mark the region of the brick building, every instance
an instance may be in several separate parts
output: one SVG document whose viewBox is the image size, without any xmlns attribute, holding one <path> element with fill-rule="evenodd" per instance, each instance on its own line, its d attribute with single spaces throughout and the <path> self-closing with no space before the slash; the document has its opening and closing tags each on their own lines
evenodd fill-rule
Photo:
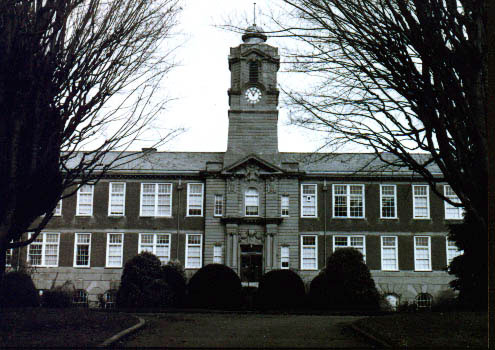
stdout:
<svg viewBox="0 0 495 350">
<path fill-rule="evenodd" d="M 308 154 L 279 152 L 277 131 L 278 113 L 277 73 L 279 66 L 278 50 L 266 43 L 266 37 L 254 26 L 247 29 L 239 46 L 231 49 L 228 61 L 230 71 L 228 148 L 226 152 L 210 153 L 184 152 L 159 152 L 145 148 L 143 157 L 119 167 L 94 185 L 85 185 L 73 196 L 60 202 L 54 217 L 39 238 L 27 248 L 8 253 L 8 263 L 14 266 L 25 261 L 35 267 L 34 280 L 38 289 L 45 289 L 69 281 L 93 303 L 101 293 L 111 300 L 111 291 L 118 287 L 123 264 L 142 250 L 152 251 L 163 261 L 180 260 L 189 276 L 202 266 L 212 263 L 225 263 L 239 274 L 243 283 L 256 283 L 261 274 L 272 269 L 294 269 L 307 283 L 323 268 L 327 257 L 337 248 L 352 246 L 361 251 L 380 291 L 389 295 L 391 302 L 419 299 L 426 304 L 447 288 L 451 277 L 444 271 L 448 263 L 458 252 L 447 240 L 446 224 L 462 218 L 462 210 L 443 202 L 420 177 L 407 169 L 389 168 L 372 154 Z M 444 184 L 440 190 L 455 198 L 449 186 Z"/>
</svg>

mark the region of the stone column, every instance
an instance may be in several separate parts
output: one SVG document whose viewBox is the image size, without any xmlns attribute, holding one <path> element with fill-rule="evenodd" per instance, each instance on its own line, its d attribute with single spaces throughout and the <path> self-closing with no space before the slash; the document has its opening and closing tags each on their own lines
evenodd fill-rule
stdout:
<svg viewBox="0 0 495 350">
<path fill-rule="evenodd" d="M 235 272 L 239 273 L 237 266 L 238 264 L 238 234 L 234 234 L 236 235 L 233 235 L 233 239 L 232 243 L 233 247 L 232 252 L 232 266 Z"/>
<path fill-rule="evenodd" d="M 231 233 L 227 233 L 227 238 L 226 255 L 225 260 L 227 266 L 232 267 L 232 235 Z"/>
<path fill-rule="evenodd" d="M 272 249 L 272 236 L 269 234 L 266 235 L 265 244 L 265 251 L 266 255 L 265 258 L 266 270 L 271 270 L 272 268 L 272 253 L 271 255 Z"/>
</svg>

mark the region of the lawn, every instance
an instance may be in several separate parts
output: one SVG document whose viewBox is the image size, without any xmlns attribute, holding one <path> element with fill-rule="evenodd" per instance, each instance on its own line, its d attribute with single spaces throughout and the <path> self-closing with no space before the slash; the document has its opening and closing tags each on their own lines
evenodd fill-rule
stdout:
<svg viewBox="0 0 495 350">
<path fill-rule="evenodd" d="M 66 348 L 96 346 L 113 335 L 137 323 L 137 319 L 131 315 L 114 312 L 100 312 L 82 308 L 51 309 L 47 308 L 17 308 L 2 310 L 0 316 L 0 348 L 7 347 L 62 347 Z"/>
<path fill-rule="evenodd" d="M 394 346 L 413 347 L 423 347 L 452 348 L 457 347 L 468 348 L 487 348 L 488 340 L 488 316 L 486 312 L 423 312 L 421 313 L 404 313 L 382 316 L 375 316 L 360 320 L 355 323 L 357 326 Z"/>
</svg>

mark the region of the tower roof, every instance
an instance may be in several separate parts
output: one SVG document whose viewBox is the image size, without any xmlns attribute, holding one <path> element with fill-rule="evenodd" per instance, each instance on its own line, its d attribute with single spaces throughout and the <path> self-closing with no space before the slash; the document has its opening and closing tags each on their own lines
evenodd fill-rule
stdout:
<svg viewBox="0 0 495 350">
<path fill-rule="evenodd" d="M 267 41 L 267 37 L 264 33 L 263 35 L 264 31 L 261 27 L 254 24 L 246 28 L 246 29 L 242 37 L 243 42 L 247 44 L 255 44 L 263 42 Z"/>
</svg>

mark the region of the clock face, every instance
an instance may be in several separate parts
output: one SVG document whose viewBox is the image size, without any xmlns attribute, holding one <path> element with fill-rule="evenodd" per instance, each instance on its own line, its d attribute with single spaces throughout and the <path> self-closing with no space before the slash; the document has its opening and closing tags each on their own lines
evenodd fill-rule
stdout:
<svg viewBox="0 0 495 350">
<path fill-rule="evenodd" d="M 254 87 L 251 87 L 247 89 L 245 93 L 245 97 L 248 102 L 252 104 L 256 104 L 261 98 L 262 95 L 260 90 L 258 88 Z"/>
</svg>

